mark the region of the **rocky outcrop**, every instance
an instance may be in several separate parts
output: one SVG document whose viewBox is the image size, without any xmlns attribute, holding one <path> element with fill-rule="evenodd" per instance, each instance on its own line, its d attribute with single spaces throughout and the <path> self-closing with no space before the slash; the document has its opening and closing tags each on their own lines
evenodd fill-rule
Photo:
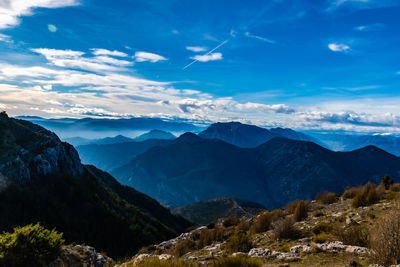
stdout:
<svg viewBox="0 0 400 267">
<path fill-rule="evenodd" d="M 316 244 L 316 246 L 320 249 L 324 251 L 336 252 L 340 251 L 344 251 L 349 253 L 360 254 L 367 254 L 370 252 L 368 248 L 356 246 L 346 245 L 342 243 L 344 242 L 338 241 L 335 241 L 331 242 L 327 242 L 320 244 Z"/>
<path fill-rule="evenodd" d="M 39 126 L 26 121 L 9 118 L 4 112 L 0 117 L 0 190 L 5 187 L 11 182 L 28 182 L 33 179 L 57 173 L 61 173 L 72 176 L 80 176 L 84 171 L 77 152 L 71 145 L 63 142 L 53 133 Z"/>
<path fill-rule="evenodd" d="M 258 248 L 254 248 L 249 251 L 248 256 L 256 258 L 273 257 L 277 258 L 278 259 L 293 259 L 298 257 L 299 256 L 293 253 L 290 253 L 274 251 L 269 249 Z"/>
<path fill-rule="evenodd" d="M 97 252 L 94 248 L 89 246 L 75 245 L 63 246 L 61 254 L 58 259 L 48 267 L 62 267 L 66 266 L 71 267 L 79 267 L 86 266 L 101 267 L 105 267 L 114 266 L 115 262 L 110 258 L 102 254 Z"/>
</svg>

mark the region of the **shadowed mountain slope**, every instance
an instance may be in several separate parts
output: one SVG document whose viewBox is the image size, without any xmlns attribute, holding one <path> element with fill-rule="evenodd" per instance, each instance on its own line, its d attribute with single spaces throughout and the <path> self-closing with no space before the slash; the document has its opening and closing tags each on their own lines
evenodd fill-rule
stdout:
<svg viewBox="0 0 400 267">
<path fill-rule="evenodd" d="M 130 187 L 121 185 L 110 175 L 92 166 L 86 166 L 81 164 L 77 153 L 71 145 L 63 142 L 53 133 L 39 126 L 27 121 L 10 118 L 4 113 L 0 113 L 0 231 L 10 231 L 15 226 L 38 222 L 49 228 L 55 227 L 63 233 L 68 242 L 83 243 L 94 246 L 100 251 L 104 251 L 112 257 L 120 257 L 134 254 L 142 246 L 174 237 L 190 225 L 186 220 L 171 214 L 169 210 L 159 205 L 157 201 Z"/>
</svg>

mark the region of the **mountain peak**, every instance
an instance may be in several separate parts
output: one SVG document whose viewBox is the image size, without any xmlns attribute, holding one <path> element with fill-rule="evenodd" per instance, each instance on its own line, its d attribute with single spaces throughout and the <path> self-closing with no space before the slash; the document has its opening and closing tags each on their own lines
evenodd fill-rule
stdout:
<svg viewBox="0 0 400 267">
<path fill-rule="evenodd" d="M 187 132 L 179 136 L 176 140 L 176 142 L 196 142 L 202 139 L 197 135 L 191 132 Z"/>
</svg>

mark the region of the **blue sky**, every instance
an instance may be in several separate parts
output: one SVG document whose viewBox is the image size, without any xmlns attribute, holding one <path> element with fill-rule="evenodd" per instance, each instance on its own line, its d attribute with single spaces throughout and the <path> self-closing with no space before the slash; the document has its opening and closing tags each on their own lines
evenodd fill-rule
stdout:
<svg viewBox="0 0 400 267">
<path fill-rule="evenodd" d="M 0 107 L 12 115 L 36 115 L 44 117 L 115 117 L 146 116 L 183 119 L 198 122 L 228 121 L 235 120 L 265 126 L 281 126 L 299 129 L 324 129 L 369 132 L 400 132 L 400 17 L 400 2 L 395 0 L 338 0 L 202 1 L 164 1 L 46 0 L 0 0 Z"/>
</svg>

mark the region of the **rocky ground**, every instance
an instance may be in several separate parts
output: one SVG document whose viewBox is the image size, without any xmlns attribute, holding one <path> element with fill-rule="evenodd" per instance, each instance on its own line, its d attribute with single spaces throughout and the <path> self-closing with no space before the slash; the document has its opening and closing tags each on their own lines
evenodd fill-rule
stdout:
<svg viewBox="0 0 400 267">
<path fill-rule="evenodd" d="M 242 228 L 246 231 L 251 240 L 251 248 L 242 252 L 233 252 L 229 248 L 229 238 L 222 238 L 200 248 L 191 246 L 191 240 L 203 239 L 201 234 L 211 230 L 204 226 L 183 234 L 176 238 L 144 249 L 130 260 L 117 266 L 123 267 L 140 266 L 150 259 L 154 258 L 171 263 L 163 266 L 173 266 L 171 259 L 178 259 L 184 262 L 182 266 L 212 266 L 218 258 L 227 257 L 242 257 L 260 259 L 264 266 L 372 266 L 377 267 L 383 265 L 377 265 L 373 258 L 371 249 L 365 246 L 356 245 L 348 243 L 359 243 L 362 238 L 360 232 L 347 236 L 341 233 L 346 233 L 354 226 L 358 229 L 371 229 L 381 217 L 397 206 L 398 192 L 387 193 L 391 197 L 383 198 L 377 203 L 369 206 L 353 208 L 351 199 L 338 198 L 334 204 L 324 204 L 315 200 L 309 203 L 308 210 L 306 218 L 294 224 L 295 228 L 303 234 L 297 238 L 285 239 L 277 239 L 273 228 L 262 233 L 252 233 L 251 228 L 242 225 L 251 225 L 258 218 L 244 219 L 238 225 L 225 227 L 221 224 L 212 227 L 228 232 L 228 236 Z M 287 212 L 288 208 L 282 209 L 279 216 L 289 218 L 295 216 Z M 182 252 L 182 246 L 186 247 Z"/>
<path fill-rule="evenodd" d="M 83 245 L 69 245 L 64 247 L 63 245 L 61 254 L 58 259 L 48 267 L 62 267 L 66 266 L 71 267 L 80 267 L 84 266 L 99 267 L 105 267 L 114 266 L 115 262 L 110 258 L 105 255 L 98 252 L 92 247 Z"/>
</svg>

